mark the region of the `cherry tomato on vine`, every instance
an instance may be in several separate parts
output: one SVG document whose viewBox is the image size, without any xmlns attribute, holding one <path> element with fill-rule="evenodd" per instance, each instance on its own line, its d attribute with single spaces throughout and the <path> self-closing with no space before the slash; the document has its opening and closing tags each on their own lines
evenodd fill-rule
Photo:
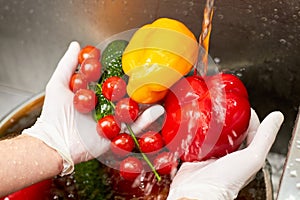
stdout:
<svg viewBox="0 0 300 200">
<path fill-rule="evenodd" d="M 106 99 L 110 100 L 111 101 L 118 101 L 124 97 L 126 93 L 126 82 L 120 77 L 116 76 L 112 76 L 112 77 L 107 78 L 104 82 L 102 86 L 102 93 Z"/>
<path fill-rule="evenodd" d="M 92 58 L 86 58 L 81 65 L 80 70 L 81 73 L 84 74 L 87 80 L 87 81 L 91 82 L 96 81 L 100 78 L 101 72 L 101 64 L 99 60 L 100 59 Z"/>
<path fill-rule="evenodd" d="M 79 51 L 78 59 L 78 63 L 81 64 L 82 64 L 85 59 L 90 58 L 94 58 L 99 60 L 100 56 L 100 50 L 97 48 L 93 46 L 89 45 L 88 45 L 81 49 L 80 53 Z"/>
<path fill-rule="evenodd" d="M 127 180 L 134 181 L 141 173 L 143 168 L 143 164 L 142 163 L 138 158 L 134 157 L 129 157 L 125 159 L 120 163 L 120 174 L 123 178 Z"/>
<path fill-rule="evenodd" d="M 117 136 L 119 134 L 120 130 L 120 126 L 118 122 L 116 121 L 114 116 L 112 115 L 108 115 L 98 120 L 96 128 L 97 131 L 100 136 L 103 136 L 111 140 Z"/>
<path fill-rule="evenodd" d="M 134 149 L 135 145 L 134 141 L 131 136 L 125 133 L 121 133 L 112 139 L 110 147 L 111 151 L 115 154 L 119 156 L 123 157 L 127 155 Z"/>
<path fill-rule="evenodd" d="M 133 100 L 130 98 L 124 98 L 117 102 L 117 103 L 115 107 L 115 115 L 118 121 L 130 124 L 131 123 L 133 123 L 137 117 L 139 112 L 139 108 L 138 103 Z"/>
<path fill-rule="evenodd" d="M 73 101 L 75 107 L 79 112 L 83 113 L 87 113 L 93 110 L 95 107 L 98 101 L 96 94 L 95 95 L 94 91 L 87 89 L 80 89 L 75 93 Z"/>
<path fill-rule="evenodd" d="M 156 158 L 155 157 L 154 162 L 153 164 L 158 173 L 162 175 L 167 175 L 171 173 L 173 169 L 176 169 L 178 165 L 178 161 L 171 152 L 163 152 L 159 154 L 158 154 Z"/>
<path fill-rule="evenodd" d="M 153 152 L 158 151 L 163 148 L 164 144 L 162 136 L 157 132 L 152 131 L 148 131 L 142 135 L 138 141 L 140 148 L 143 153 L 149 153 Z"/>
<path fill-rule="evenodd" d="M 84 75 L 80 73 L 74 73 L 71 78 L 69 86 L 72 92 L 73 90 L 74 94 L 77 90 L 82 89 L 86 89 L 88 85 L 88 83 Z"/>
</svg>

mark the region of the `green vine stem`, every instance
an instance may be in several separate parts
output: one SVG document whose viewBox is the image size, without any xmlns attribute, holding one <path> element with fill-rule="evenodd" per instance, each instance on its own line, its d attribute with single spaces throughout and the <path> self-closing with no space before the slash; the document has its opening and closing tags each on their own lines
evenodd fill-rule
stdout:
<svg viewBox="0 0 300 200">
<path fill-rule="evenodd" d="M 158 181 L 162 180 L 161 179 L 160 175 L 157 172 L 155 168 L 152 164 L 150 160 L 148 158 L 141 150 L 137 139 L 134 134 L 133 130 L 131 129 L 130 125 L 126 124 L 127 129 L 129 130 L 130 134 L 134 141 L 136 145 L 144 159 L 151 169 L 155 175 Z"/>
</svg>

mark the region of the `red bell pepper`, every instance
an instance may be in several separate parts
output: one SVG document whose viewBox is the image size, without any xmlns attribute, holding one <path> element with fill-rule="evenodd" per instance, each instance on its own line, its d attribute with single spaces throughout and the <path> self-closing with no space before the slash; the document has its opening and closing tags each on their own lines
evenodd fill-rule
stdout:
<svg viewBox="0 0 300 200">
<path fill-rule="evenodd" d="M 162 135 L 169 150 L 173 152 L 177 152 L 183 161 L 199 161 L 214 157 L 220 157 L 225 155 L 238 149 L 242 143 L 246 136 L 246 131 L 248 127 L 250 118 L 250 105 L 248 99 L 248 94 L 246 89 L 242 82 L 234 75 L 221 73 L 203 78 L 196 75 L 182 79 L 175 84 L 170 90 L 165 99 L 166 119 L 162 129 Z"/>
<path fill-rule="evenodd" d="M 0 198 L 0 200 L 45 200 L 50 198 L 50 192 L 52 183 L 52 179 L 47 179 L 49 180 L 45 180 L 32 185 L 13 193 L 6 196 L 2 198 Z"/>
</svg>

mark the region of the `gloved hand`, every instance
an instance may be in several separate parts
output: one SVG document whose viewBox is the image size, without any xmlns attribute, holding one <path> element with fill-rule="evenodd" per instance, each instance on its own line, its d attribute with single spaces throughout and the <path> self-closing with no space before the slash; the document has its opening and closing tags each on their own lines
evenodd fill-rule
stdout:
<svg viewBox="0 0 300 200">
<path fill-rule="evenodd" d="M 69 84 L 71 76 L 74 72 L 77 66 L 78 55 L 80 50 L 80 45 L 76 42 L 72 42 L 65 54 L 60 61 L 56 69 L 46 87 L 44 104 L 40 116 L 32 127 L 24 130 L 22 134 L 26 134 L 38 138 L 58 152 L 63 158 L 63 168 L 61 175 L 70 174 L 74 169 L 74 164 L 88 160 L 99 156 L 109 148 L 109 141 L 99 136 L 96 131 L 96 123 L 93 119 L 91 114 L 81 114 L 74 109 L 73 102 L 73 93 L 69 88 Z"/>
<path fill-rule="evenodd" d="M 219 159 L 212 159 L 207 161 L 190 163 L 190 162 L 183 163 L 173 180 L 170 189 L 168 200 L 187 199 L 208 200 L 231 200 L 237 197 L 238 193 L 259 170 L 265 162 L 266 157 L 276 137 L 278 131 L 284 118 L 281 112 L 274 112 L 268 115 L 260 124 L 257 116 L 254 110 L 251 110 L 251 115 L 250 124 L 248 130 L 247 147 L 241 150 L 229 154 Z"/>
</svg>

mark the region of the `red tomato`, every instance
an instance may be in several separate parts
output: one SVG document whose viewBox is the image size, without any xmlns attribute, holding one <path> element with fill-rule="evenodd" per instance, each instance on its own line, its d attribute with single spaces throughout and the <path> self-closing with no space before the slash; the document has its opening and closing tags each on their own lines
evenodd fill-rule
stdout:
<svg viewBox="0 0 300 200">
<path fill-rule="evenodd" d="M 50 195 L 51 185 L 52 185 L 52 181 L 53 180 L 49 179 L 37 183 L 18 191 L 0 199 L 3 200 L 23 200 L 48 199 Z"/>
<path fill-rule="evenodd" d="M 73 101 L 75 109 L 82 113 L 88 113 L 92 111 L 95 107 L 98 101 L 97 97 L 94 91 L 87 89 L 81 89 L 77 91 L 74 96 L 74 97 Z"/>
<path fill-rule="evenodd" d="M 107 78 L 104 82 L 102 86 L 102 93 L 106 99 L 110 100 L 111 101 L 118 101 L 124 97 L 126 93 L 126 82 L 121 78 L 116 76 L 112 76 L 112 77 Z"/>
<path fill-rule="evenodd" d="M 117 135 L 111 142 L 110 148 L 113 153 L 119 156 L 123 157 L 127 155 L 134 149 L 135 145 L 134 141 L 131 136 L 125 133 L 120 133 L 122 134 Z"/>
<path fill-rule="evenodd" d="M 84 74 L 87 80 L 87 81 L 92 82 L 98 81 L 99 77 L 100 79 L 101 71 L 101 65 L 99 59 L 93 58 L 86 58 L 81 65 L 80 70 L 81 73 Z"/>
<path fill-rule="evenodd" d="M 181 80 L 172 87 L 165 99 L 166 119 L 162 129 L 162 135 L 170 151 L 176 151 L 180 153 L 182 161 L 191 161 L 204 160 L 213 157 L 220 157 L 234 151 L 239 147 L 246 136 L 246 131 L 248 127 L 250 118 L 250 105 L 247 96 L 247 92 L 242 82 L 234 76 L 229 74 L 219 74 L 206 78 L 206 83 L 200 76 L 192 76 Z M 224 110 L 224 117 L 221 116 L 222 110 Z"/>
<path fill-rule="evenodd" d="M 171 173 L 172 171 L 177 169 L 178 164 L 178 160 L 176 159 L 172 153 L 168 152 L 162 152 L 155 158 L 154 163 L 155 168 L 159 174 L 164 175 L 172 174 Z"/>
<path fill-rule="evenodd" d="M 142 135 L 138 141 L 140 148 L 143 153 L 149 153 L 161 150 L 163 148 L 164 144 L 162 137 L 159 133 L 153 131 L 149 131 Z"/>
<path fill-rule="evenodd" d="M 111 140 L 117 136 L 119 134 L 120 130 L 120 126 L 113 115 L 108 115 L 98 120 L 96 128 L 97 131 L 100 136 L 103 136 Z"/>
<path fill-rule="evenodd" d="M 127 180 L 134 181 L 141 173 L 143 168 L 143 164 L 142 163 L 138 158 L 134 157 L 129 157 L 125 159 L 120 163 L 120 174 L 123 178 Z"/>
<path fill-rule="evenodd" d="M 70 86 L 71 92 L 72 90 L 75 94 L 75 92 L 80 89 L 86 89 L 88 85 L 88 83 L 84 75 L 80 73 L 74 73 L 71 78 L 69 86 Z"/>
<path fill-rule="evenodd" d="M 90 58 L 94 58 L 98 60 L 99 60 L 100 56 L 100 50 L 97 48 L 93 46 L 89 45 L 88 45 L 81 49 L 80 53 L 79 51 L 78 59 L 78 63 L 81 64 L 82 64 L 85 59 Z"/>
<path fill-rule="evenodd" d="M 130 98 L 124 98 L 117 102 L 117 103 L 115 107 L 115 115 L 118 121 L 126 123 L 133 123 L 137 117 L 139 112 L 139 108 L 138 103 L 133 100 Z"/>
</svg>

